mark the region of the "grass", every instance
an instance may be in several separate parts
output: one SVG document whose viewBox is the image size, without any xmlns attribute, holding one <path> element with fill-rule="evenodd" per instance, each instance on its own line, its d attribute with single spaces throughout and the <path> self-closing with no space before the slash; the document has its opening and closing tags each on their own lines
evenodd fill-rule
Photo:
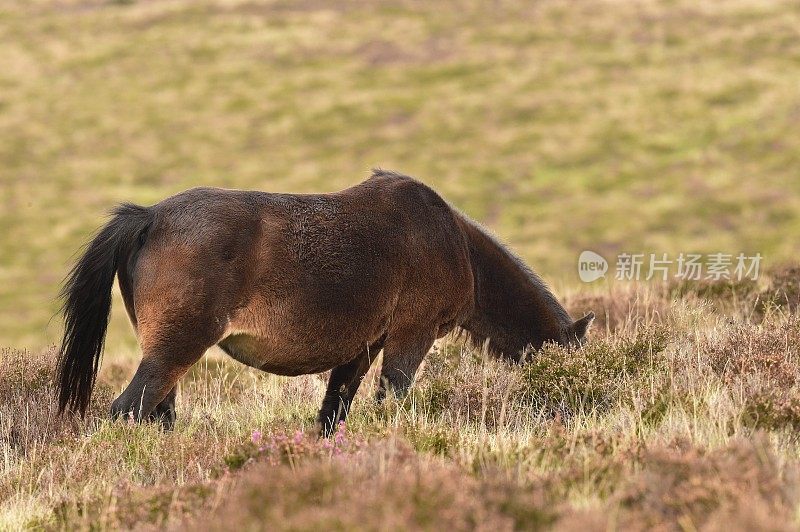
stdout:
<svg viewBox="0 0 800 532">
<path fill-rule="evenodd" d="M 723 0 L 701 5 L 687 0 L 521 1 L 366 2 L 166 0 L 162 1 L 40 0 L 4 2 L 0 8 L 0 324 L 0 453 L 0 529 L 260 529 L 266 522 L 288 529 L 665 529 L 795 529 L 800 526 L 799 479 L 800 269 L 796 261 L 800 200 L 797 81 L 800 77 L 800 5 L 788 0 Z M 174 192 L 200 185 L 302 192 L 332 191 L 359 182 L 374 165 L 422 177 L 458 208 L 487 225 L 555 286 L 575 316 L 591 309 L 599 315 L 589 345 L 576 353 L 549 347 L 525 366 L 506 366 L 449 337 L 435 346 L 407 399 L 378 406 L 371 399 L 376 377 L 371 371 L 344 430 L 331 442 L 309 436 L 325 385 L 320 375 L 283 379 L 246 369 L 213 350 L 183 379 L 176 431 L 107 421 L 108 404 L 128 381 L 140 357 L 117 292 L 105 360 L 89 416 L 84 420 L 55 418 L 52 409 L 53 345 L 60 337 L 55 293 L 75 254 L 116 201 L 153 203 Z M 769 274 L 757 282 L 599 283 L 580 286 L 574 262 L 585 248 L 612 258 L 619 253 L 762 253 Z"/>
<path fill-rule="evenodd" d="M 774 305 L 765 312 L 754 312 L 763 295 L 782 290 L 780 271 L 731 305 L 725 290 L 710 291 L 718 297 L 701 297 L 684 286 L 680 297 L 673 297 L 670 286 L 618 287 L 608 294 L 595 294 L 595 303 L 608 319 L 606 329 L 596 328 L 591 342 L 577 353 L 550 346 L 527 365 L 514 366 L 490 359 L 452 337 L 436 344 L 407 399 L 377 405 L 371 399 L 377 376 L 372 368 L 347 421 L 333 440 L 319 440 L 311 433 L 325 382 L 318 376 L 280 378 L 249 369 L 213 352 L 182 381 L 177 428 L 165 434 L 157 426 L 110 422 L 104 415 L 114 394 L 125 384 L 137 362 L 136 356 L 106 361 L 89 415 L 86 420 L 56 418 L 51 407 L 53 352 L 5 351 L 0 377 L 3 456 L 0 484 L 0 521 L 4 526 L 67 529 L 165 528 L 258 529 L 266 522 L 284 529 L 333 529 L 473 528 L 641 529 L 792 528 L 799 525 L 798 462 L 800 316 L 786 305 Z M 572 309 L 585 304 L 585 292 L 566 299 Z"/>
</svg>

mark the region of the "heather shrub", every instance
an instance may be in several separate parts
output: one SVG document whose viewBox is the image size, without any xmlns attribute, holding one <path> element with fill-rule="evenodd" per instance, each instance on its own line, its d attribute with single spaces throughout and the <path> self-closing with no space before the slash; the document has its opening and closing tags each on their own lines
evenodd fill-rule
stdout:
<svg viewBox="0 0 800 532">
<path fill-rule="evenodd" d="M 340 422 L 334 435 L 330 438 L 319 438 L 315 432 L 305 432 L 297 429 L 292 436 L 284 432 L 276 432 L 266 435 L 259 430 L 254 430 L 251 436 L 251 445 L 249 449 L 252 455 L 273 465 L 282 464 L 295 465 L 298 461 L 313 458 L 336 456 L 345 453 L 354 453 L 367 444 L 360 436 L 353 437 L 348 434 L 345 422 Z"/>
<path fill-rule="evenodd" d="M 774 390 L 764 390 L 755 392 L 745 398 L 741 416 L 742 422 L 747 426 L 759 429 L 781 429 L 788 428 L 795 431 L 800 430 L 800 397 L 795 393 L 790 394 L 778 393 Z"/>
<path fill-rule="evenodd" d="M 559 415 L 563 418 L 568 418 L 576 414 L 593 412 L 601 413 L 609 409 L 621 399 L 623 390 L 633 385 L 642 378 L 660 374 L 667 368 L 663 353 L 667 346 L 668 338 L 667 331 L 662 327 L 650 327 L 620 338 L 599 338 L 576 351 L 553 345 L 546 345 L 540 353 L 533 355 L 520 370 L 524 384 L 521 391 L 522 399 L 536 410 L 540 410 L 551 416 Z"/>
<path fill-rule="evenodd" d="M 0 354 L 0 402 L 3 406 L 0 418 L 0 443 L 9 456 L 24 458 L 32 447 L 47 441 L 58 440 L 69 437 L 74 431 L 86 426 L 86 422 L 69 416 L 62 417 L 56 416 L 56 389 L 53 382 L 57 353 L 54 347 L 35 354 L 28 351 L 5 349 Z M 111 396 L 111 390 L 104 382 L 100 382 L 96 387 L 87 417 L 88 422 L 96 416 L 102 416 Z"/>
<path fill-rule="evenodd" d="M 757 325 L 745 324 L 733 325 L 719 337 L 703 346 L 712 369 L 729 386 L 742 386 L 747 391 L 768 387 L 786 391 L 795 388 L 800 378 L 800 317 L 792 316 L 781 322 Z"/>
<path fill-rule="evenodd" d="M 229 478 L 224 478 L 215 485 L 193 483 L 185 486 L 170 486 L 144 487 L 128 482 L 120 483 L 99 496 L 94 496 L 81 500 L 63 500 L 54 507 L 54 518 L 64 529 L 113 530 L 123 529 L 154 530 L 161 528 L 173 517 L 208 510 L 214 501 L 229 484 Z M 30 524 L 46 528 L 53 523 L 42 522 Z"/>
<path fill-rule="evenodd" d="M 790 312 L 796 312 L 800 306 L 800 266 L 793 264 L 789 264 L 781 266 L 775 267 L 767 272 L 769 283 L 767 288 L 759 293 L 755 306 L 756 310 L 763 314 L 773 308 L 788 310 Z"/>
<path fill-rule="evenodd" d="M 477 350 L 466 349 L 463 345 L 456 343 L 432 351 L 428 356 L 412 393 L 418 407 L 432 418 L 442 417 L 463 422 L 477 423 L 492 430 L 510 420 L 515 402 L 519 397 L 523 385 L 520 367 L 494 359 Z"/>
<path fill-rule="evenodd" d="M 692 445 L 689 441 L 676 441 L 672 445 L 648 450 L 642 458 L 639 473 L 619 492 L 618 499 L 621 511 L 621 523 L 624 527 L 640 530 L 657 528 L 662 529 L 699 529 L 710 520 L 721 522 L 728 515 L 736 515 L 744 507 L 756 504 L 759 510 L 767 508 L 775 523 L 789 522 L 795 500 L 785 487 L 781 478 L 779 466 L 765 439 L 747 441 L 733 441 L 727 448 L 708 450 Z"/>
<path fill-rule="evenodd" d="M 283 530 L 305 530 L 321 528 L 328 530 L 398 530 L 402 529 L 505 530 L 538 528 L 553 522 L 557 515 L 556 507 L 539 486 L 515 482 L 498 474 L 484 480 L 474 477 L 456 466 L 416 454 L 403 440 L 392 440 L 384 443 L 361 448 L 355 453 L 301 462 L 291 469 L 261 462 L 249 470 L 223 506 L 215 511 L 210 521 L 204 515 L 201 522 L 211 530 L 243 529 L 248 530 L 259 528 L 258 523 L 269 523 L 272 528 Z M 191 530 L 198 521 L 189 520 L 183 525 Z"/>
</svg>

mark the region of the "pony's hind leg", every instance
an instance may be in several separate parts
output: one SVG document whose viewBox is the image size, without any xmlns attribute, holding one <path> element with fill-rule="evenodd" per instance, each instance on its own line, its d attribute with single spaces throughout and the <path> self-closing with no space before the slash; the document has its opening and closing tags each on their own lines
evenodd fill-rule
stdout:
<svg viewBox="0 0 800 532">
<path fill-rule="evenodd" d="M 207 227 L 199 234 L 191 233 L 192 227 L 184 227 L 174 220 L 177 225 L 166 224 L 162 231 L 154 230 L 136 262 L 132 281 L 120 284 L 127 286 L 126 307 L 135 326 L 142 352 L 142 360 L 132 380 L 120 396 L 112 403 L 111 416 L 130 416 L 136 421 L 165 418 L 168 426 L 174 418 L 174 403 L 175 387 L 180 378 L 199 360 L 207 349 L 217 343 L 223 335 L 231 309 L 241 281 L 234 268 L 222 268 L 217 255 L 211 252 L 219 243 L 220 235 Z"/>
<path fill-rule="evenodd" d="M 360 385 L 372 362 L 383 347 L 384 337 L 373 344 L 365 347 L 354 359 L 347 363 L 336 367 L 332 370 L 323 402 L 317 420 L 318 427 L 321 435 L 325 437 L 331 436 L 335 431 L 338 424 L 346 419 L 354 397 Z"/>
<path fill-rule="evenodd" d="M 148 421 L 155 422 L 160 422 L 162 426 L 165 430 L 173 430 L 176 419 L 175 403 L 177 392 L 177 384 L 167 395 L 154 409 L 148 416 Z"/>
<path fill-rule="evenodd" d="M 112 417 L 130 416 L 137 421 L 155 419 L 166 417 L 165 426 L 169 427 L 175 418 L 174 402 L 177 382 L 218 338 L 211 334 L 214 340 L 202 341 L 196 338 L 192 340 L 185 334 L 172 334 L 168 329 L 159 331 L 156 342 L 142 341 L 143 358 L 132 380 L 120 396 L 112 403 L 111 412 Z M 182 327 L 171 330 L 187 330 Z"/>
<path fill-rule="evenodd" d="M 171 408 L 174 415 L 174 398 L 168 397 L 172 394 L 178 380 L 184 375 L 191 365 L 201 357 L 205 349 L 192 352 L 191 363 L 176 363 L 168 352 L 149 352 L 145 351 L 145 355 L 129 385 L 116 400 L 112 403 L 111 412 L 112 417 L 130 417 L 137 422 L 147 419 L 155 419 L 164 412 L 154 412 L 163 401 L 165 409 Z"/>
</svg>

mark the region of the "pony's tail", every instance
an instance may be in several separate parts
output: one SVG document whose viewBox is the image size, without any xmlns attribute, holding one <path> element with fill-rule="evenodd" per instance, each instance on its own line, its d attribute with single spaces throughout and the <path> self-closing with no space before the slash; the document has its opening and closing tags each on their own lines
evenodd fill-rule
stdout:
<svg viewBox="0 0 800 532">
<path fill-rule="evenodd" d="M 84 415 L 88 407 L 99 366 L 107 329 L 112 300 L 111 292 L 116 272 L 143 244 L 154 215 L 153 209 L 125 203 L 112 210 L 111 218 L 88 245 L 85 252 L 65 279 L 60 296 L 63 301 L 62 311 L 65 325 L 64 334 L 60 350 L 57 373 L 59 414 L 68 409 Z"/>
</svg>

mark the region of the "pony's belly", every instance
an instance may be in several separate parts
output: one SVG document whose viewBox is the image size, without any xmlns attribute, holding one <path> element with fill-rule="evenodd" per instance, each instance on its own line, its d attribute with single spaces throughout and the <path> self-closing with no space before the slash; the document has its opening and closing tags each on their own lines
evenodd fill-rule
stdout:
<svg viewBox="0 0 800 532">
<path fill-rule="evenodd" d="M 260 368 L 264 362 L 264 347 L 256 337 L 243 333 L 236 333 L 227 336 L 218 343 L 219 347 L 223 349 L 229 356 L 242 363 L 251 367 Z"/>
<path fill-rule="evenodd" d="M 276 345 L 267 339 L 252 334 L 236 332 L 225 337 L 218 344 L 227 354 L 236 360 L 248 366 L 279 375 L 292 376 L 322 372 L 333 368 L 343 362 L 324 356 L 310 356 L 306 352 L 305 356 L 298 353 L 296 345 L 290 347 L 281 341 Z"/>
</svg>

